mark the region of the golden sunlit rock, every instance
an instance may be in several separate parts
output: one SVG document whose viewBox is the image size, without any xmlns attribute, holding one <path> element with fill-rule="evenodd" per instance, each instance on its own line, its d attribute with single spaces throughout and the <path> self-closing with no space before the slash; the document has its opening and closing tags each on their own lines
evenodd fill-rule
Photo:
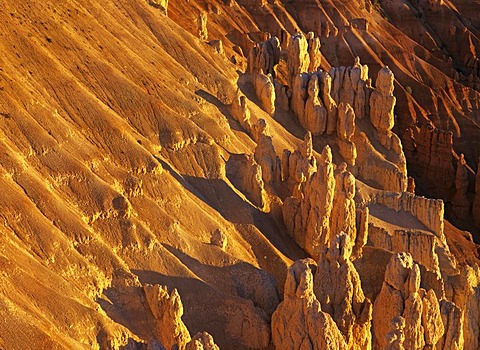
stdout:
<svg viewBox="0 0 480 350">
<path fill-rule="evenodd" d="M 306 349 L 326 350 L 429 349 L 480 349 L 480 263 L 477 244 L 480 240 L 480 15 L 480 0 L 350 1 L 185 0 L 23 1 L 4 0 L 0 9 L 0 332 L 0 349 L 127 349 L 131 350 Z"/>
</svg>

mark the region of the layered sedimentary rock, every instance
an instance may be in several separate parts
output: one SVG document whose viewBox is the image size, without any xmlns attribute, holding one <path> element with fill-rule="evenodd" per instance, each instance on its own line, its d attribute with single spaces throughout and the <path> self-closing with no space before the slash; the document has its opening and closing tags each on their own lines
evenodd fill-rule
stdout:
<svg viewBox="0 0 480 350">
<path fill-rule="evenodd" d="M 307 259 L 296 261 L 288 270 L 285 284 L 284 295 L 284 299 L 272 315 L 272 342 L 276 349 L 288 349 L 293 350 L 306 348 L 318 350 L 337 350 L 348 349 L 343 337 L 337 326 L 330 315 L 322 310 L 320 302 L 317 299 L 313 290 L 313 273 L 311 269 L 314 265 L 313 261 Z"/>
<path fill-rule="evenodd" d="M 370 93 L 372 89 L 368 80 L 368 66 L 360 64 L 360 60 L 357 56 L 355 59 L 354 66 L 350 67 L 330 67 L 329 74 L 332 79 L 332 90 L 331 94 L 336 103 L 338 104 L 342 102 L 350 104 L 353 108 L 358 118 L 362 119 L 368 114 L 367 111 L 369 111 L 368 104 Z"/>
<path fill-rule="evenodd" d="M 426 198 L 421 196 L 418 196 L 408 192 L 404 192 L 400 193 L 396 192 L 382 192 L 374 197 L 373 201 L 384 205 L 398 212 L 401 210 L 411 213 L 413 215 L 443 242 L 445 242 L 444 231 L 444 223 L 443 219 L 444 211 L 444 203 L 442 200 Z"/>
<path fill-rule="evenodd" d="M 441 297 L 444 293 L 442 276 L 454 276 L 459 273 L 456 260 L 450 251 L 444 232 L 444 225 L 443 216 L 444 208 L 443 201 L 416 196 L 408 192 L 399 193 L 387 192 L 380 192 L 371 203 L 373 209 L 382 211 L 386 208 L 393 210 L 392 215 L 396 212 L 402 215 L 407 215 L 404 220 L 411 220 L 415 218 L 422 226 L 401 229 L 378 226 L 370 222 L 369 226 L 368 239 L 369 245 L 395 252 L 407 252 L 411 254 L 416 262 L 421 264 L 427 271 L 432 272 L 440 283 L 436 282 L 428 285 Z"/>
<path fill-rule="evenodd" d="M 289 106 L 304 129 L 311 132 L 314 136 L 319 137 L 325 134 L 331 135 L 336 133 L 339 152 L 347 164 L 354 167 L 359 156 L 362 164 L 355 168 L 355 175 L 368 180 L 372 180 L 381 185 L 383 189 L 402 191 L 407 190 L 406 161 L 401 142 L 398 136 L 391 131 L 394 121 L 393 111 L 396 99 L 393 95 L 393 73 L 386 67 L 379 71 L 376 89 L 371 87 L 371 82 L 368 76 L 368 67 L 361 64 L 357 56 L 353 67 L 332 67 L 328 73 L 321 70 L 310 72 L 303 72 L 304 68 L 296 70 L 291 76 L 289 84 L 291 95 Z M 355 118 L 362 119 L 366 117 L 371 121 L 378 139 L 387 150 L 378 149 L 377 151 L 384 154 L 387 162 L 378 157 L 372 156 L 372 147 L 378 147 L 376 142 L 374 146 L 367 146 L 363 141 L 360 150 L 352 140 L 356 133 Z M 292 49 L 292 57 L 288 57 L 287 64 L 299 68 L 298 49 Z M 295 40 L 299 42 L 296 47 L 303 47 L 301 35 Z M 360 130 L 357 134 L 361 134 L 365 130 Z M 277 91 L 282 92 L 278 86 Z"/>
<path fill-rule="evenodd" d="M 345 338 L 349 349 L 371 349 L 371 332 L 372 304 L 364 295 L 361 285 L 361 281 L 357 271 L 350 259 L 352 253 L 353 243 L 345 233 L 342 233 L 337 236 L 329 249 L 321 255 L 318 264 L 317 270 L 314 276 L 314 292 L 321 304 L 322 310 L 330 314 Z"/>
<path fill-rule="evenodd" d="M 270 316 L 278 303 L 274 281 L 284 281 L 288 262 L 304 254 L 287 234 L 274 212 L 262 212 L 265 189 L 278 209 L 283 199 L 286 226 L 308 253 L 320 261 L 315 282 L 322 284 L 317 301 L 301 292 L 302 273 L 293 274 L 295 299 L 286 296 L 284 322 L 276 322 L 277 338 L 284 336 L 279 347 L 368 348 L 368 303 L 363 293 L 374 300 L 380 290 L 387 258 L 396 251 L 409 251 L 415 264 L 408 272 L 407 285 L 397 287 L 404 305 L 401 314 L 390 320 L 376 316 L 388 326 L 385 337 L 386 348 L 479 349 L 479 276 L 474 245 L 467 234 L 443 223 L 443 203 L 405 194 L 388 194 L 365 204 L 378 188 L 400 192 L 406 188 L 401 145 L 381 122 L 391 123 L 391 80 L 383 90 L 380 75 L 373 89 L 366 67 L 357 59 L 353 66 L 321 71 L 330 65 L 347 65 L 356 53 L 377 64 L 387 64 L 397 73 L 398 120 L 413 132 L 404 148 L 424 166 L 418 191 L 426 195 L 425 184 L 452 180 L 442 195 L 462 213 L 466 196 L 465 168 L 453 153 L 448 134 L 430 130 L 425 137 L 415 123 L 431 118 L 438 127 L 455 131 L 456 142 L 462 142 L 468 162 L 478 155 L 479 85 L 478 37 L 473 33 L 480 23 L 475 17 L 477 0 L 469 1 L 381 1 L 373 5 L 368 0 L 350 4 L 340 2 L 243 0 L 199 1 L 76 1 L 74 9 L 67 1 L 18 2 L 7 0 L 0 10 L 4 16 L 0 44 L 3 56 L 0 72 L 0 271 L 0 313 L 5 321 L 0 326 L 0 348 L 141 348 L 152 334 L 157 338 L 148 343 L 149 349 L 172 348 L 217 348 L 208 334 L 200 333 L 187 343 L 178 293 L 145 287 L 146 301 L 133 282 L 135 273 L 140 280 L 160 281 L 189 294 L 185 300 L 185 324 L 198 330 L 203 324 L 219 336 L 223 348 L 270 348 Z M 394 2 L 435 28 L 417 27 L 422 36 L 409 39 L 385 20 L 396 21 L 388 9 Z M 287 55 L 287 41 L 297 29 L 312 30 L 322 38 L 322 58 L 319 39 L 308 33 L 302 51 L 294 46 Z M 273 146 L 293 149 L 302 131 L 291 118 L 290 107 L 308 134 L 299 151 L 284 151 L 281 167 Z M 255 75 L 243 77 L 246 49 L 267 38 L 250 57 L 248 69 Z M 395 209 L 379 227 L 375 206 Z M 363 292 L 350 260 L 372 270 L 359 271 L 365 288 Z M 289 62 L 278 62 L 289 54 L 293 55 L 291 71 L 295 82 L 287 85 Z M 234 91 L 240 88 L 267 113 L 251 105 L 252 119 L 246 97 Z M 254 158 L 254 145 L 230 118 L 230 114 L 258 145 Z M 444 21 L 444 13 L 455 9 L 456 22 Z M 117 282 L 124 271 L 133 274 L 128 284 Z M 384 16 L 371 17 L 362 7 L 373 8 Z M 371 104 L 375 92 L 389 103 Z M 267 133 L 263 117 L 269 121 L 273 134 Z M 270 39 L 269 30 L 279 35 L 280 40 Z M 273 117 L 275 104 L 283 110 Z M 448 246 L 461 262 L 455 263 Z M 203 171 L 212 164 L 217 172 Z M 121 292 L 130 298 L 115 298 Z M 460 9 L 470 8 L 466 17 Z"/>
</svg>

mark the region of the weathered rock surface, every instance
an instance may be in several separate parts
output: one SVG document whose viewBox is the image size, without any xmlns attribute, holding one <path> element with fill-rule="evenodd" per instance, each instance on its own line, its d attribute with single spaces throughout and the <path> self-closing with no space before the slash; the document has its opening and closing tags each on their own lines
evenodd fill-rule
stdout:
<svg viewBox="0 0 480 350">
<path fill-rule="evenodd" d="M 308 42 L 305 36 L 301 32 L 291 36 L 289 44 L 287 64 L 288 76 L 287 81 L 289 86 L 293 86 L 294 79 L 298 74 L 308 72 L 310 65 L 310 58 Z"/>
<path fill-rule="evenodd" d="M 146 299 L 156 323 L 156 337 L 168 350 L 176 346 L 180 349 L 184 349 L 187 344 L 191 339 L 190 335 L 185 325 L 181 319 L 184 311 L 180 296 L 175 288 L 169 295 L 168 288 L 157 284 L 153 285 L 147 284 L 143 286 Z"/>
<path fill-rule="evenodd" d="M 314 292 L 321 304 L 322 310 L 330 314 L 345 338 L 349 349 L 371 349 L 371 331 L 372 305 L 370 301 L 364 296 L 359 275 L 350 259 L 351 257 L 353 244 L 347 234 L 341 233 L 336 237 L 331 246 L 326 252 L 322 254 L 319 260 L 317 270 L 314 276 Z"/>
<path fill-rule="evenodd" d="M 220 229 L 216 229 L 212 234 L 210 239 L 210 243 L 213 245 L 217 246 L 224 250 L 226 248 L 227 244 L 227 238 L 225 234 Z"/>
<path fill-rule="evenodd" d="M 201 38 L 199 39 L 204 41 L 208 40 L 208 30 L 207 26 L 208 16 L 206 12 L 201 11 L 197 19 L 198 37 Z"/>
<path fill-rule="evenodd" d="M 280 159 L 276 153 L 273 144 L 272 138 L 269 134 L 265 125 L 264 127 L 260 119 L 259 127 L 256 129 L 257 145 L 255 149 L 254 156 L 256 163 L 260 165 L 261 169 L 262 178 L 265 184 L 269 184 L 274 181 L 279 181 L 281 177 L 281 166 Z"/>
<path fill-rule="evenodd" d="M 250 133 L 252 129 L 250 118 L 251 117 L 249 108 L 248 107 L 248 100 L 245 95 L 243 95 L 238 89 L 236 95 L 233 100 L 231 108 L 231 112 L 233 117 L 246 131 Z"/>
<path fill-rule="evenodd" d="M 388 149 L 392 148 L 391 136 L 392 132 L 391 131 L 394 125 L 394 107 L 396 102 L 396 98 L 393 94 L 394 86 L 394 76 L 392 72 L 388 67 L 384 67 L 379 71 L 374 89 L 371 94 L 369 103 L 370 111 L 370 119 L 373 125 L 378 130 L 379 142 Z"/>
<path fill-rule="evenodd" d="M 327 120 L 327 111 L 321 103 L 319 96 L 319 83 L 317 75 L 313 75 L 308 83 L 308 98 L 305 104 L 304 114 L 299 120 L 301 124 L 306 130 L 310 131 L 313 135 L 317 135 L 322 134 L 325 132 Z"/>
<path fill-rule="evenodd" d="M 335 182 L 331 151 L 327 145 L 323 151 L 319 161 L 318 168 L 312 166 L 306 157 L 297 157 L 296 168 L 303 163 L 308 168 L 303 171 L 299 168 L 297 179 L 303 180 L 303 182 L 299 182 L 293 196 L 286 198 L 283 207 L 283 218 L 288 231 L 299 245 L 314 258 L 318 260 L 321 250 L 329 244 L 331 235 L 330 230 L 330 217 L 332 210 L 334 194 Z M 294 158 L 295 153 L 290 158 Z"/>
<path fill-rule="evenodd" d="M 450 200 L 455 188 L 455 181 L 456 173 L 454 165 L 453 148 L 453 133 L 441 131 L 430 124 L 423 124 L 418 128 L 409 128 L 404 132 L 402 141 L 407 159 L 410 175 L 416 178 L 416 185 L 419 190 L 424 193 L 430 193 L 432 197 Z"/>
<path fill-rule="evenodd" d="M 306 259 L 295 262 L 288 270 L 285 284 L 284 299 L 280 304 L 272 316 L 272 337 L 273 345 L 278 349 L 300 349 L 307 348 L 319 350 L 336 350 L 347 349 L 346 343 L 331 316 L 327 313 L 322 311 L 320 303 L 315 296 L 313 289 L 313 273 L 310 267 L 315 265 L 311 260 Z"/>
<path fill-rule="evenodd" d="M 232 155 L 227 163 L 226 170 L 227 172 L 227 176 L 230 180 L 252 203 L 260 208 L 263 208 L 265 204 L 265 196 L 264 183 L 262 177 L 262 167 L 257 163 L 252 155 Z"/>
<path fill-rule="evenodd" d="M 309 58 L 310 62 L 309 63 L 308 72 L 312 72 L 317 71 L 317 70 L 320 66 L 321 62 L 321 54 L 320 49 L 321 45 L 320 42 L 320 38 L 316 37 L 314 33 L 310 31 L 307 35 L 308 47 Z"/>
<path fill-rule="evenodd" d="M 473 203 L 472 214 L 472 215 L 477 226 L 480 226 L 480 159 L 477 166 L 476 180 L 475 183 L 475 195 Z"/>
<path fill-rule="evenodd" d="M 405 349 L 422 349 L 426 346 L 430 348 L 434 348 L 445 332 L 445 328 L 441 313 L 439 302 L 433 290 L 426 291 L 420 287 L 421 277 L 419 266 L 413 262 L 411 255 L 406 253 L 398 253 L 393 255 L 387 267 L 382 288 L 374 303 L 373 312 L 373 325 L 376 347 L 385 348 L 391 347 L 394 342 L 401 343 L 397 341 L 403 337 L 397 333 L 403 328 L 404 340 L 403 345 Z M 399 317 L 403 317 L 405 326 L 395 326 L 394 337 L 389 329 L 391 321 Z"/>
<path fill-rule="evenodd" d="M 197 333 L 186 346 L 185 350 L 218 350 L 220 349 L 215 343 L 212 336 L 206 332 L 202 332 L 204 333 Z"/>
<path fill-rule="evenodd" d="M 455 193 L 452 199 L 452 204 L 454 213 L 461 219 L 465 219 L 469 216 L 471 208 L 471 203 L 467 195 L 469 185 L 468 176 L 468 171 L 466 166 L 466 162 L 462 153 L 457 161 L 457 165 L 455 179 Z"/>
<path fill-rule="evenodd" d="M 355 178 L 351 173 L 346 170 L 346 164 L 342 163 L 335 172 L 335 191 L 330 224 L 330 241 L 334 240 L 336 236 L 343 232 L 349 236 L 351 242 L 355 242 L 357 234 L 356 231 L 356 210 L 354 198 L 355 196 Z"/>
<path fill-rule="evenodd" d="M 480 84 L 478 0 L 418 1 L 343 2 L 242 0 L 208 1 L 111 1 L 77 0 L 74 7 L 64 1 L 23 2 L 7 0 L 2 3 L 0 89 L 0 309 L 0 348 L 104 349 L 137 348 L 161 349 L 168 342 L 180 347 L 216 348 L 210 337 L 202 332 L 187 343 L 174 292 L 141 289 L 141 283 L 161 283 L 180 290 L 185 307 L 184 322 L 193 333 L 207 329 L 223 349 L 272 348 L 270 316 L 279 303 L 275 281 L 284 282 L 288 263 L 305 255 L 279 221 L 280 209 L 294 211 L 284 217 L 288 230 L 321 267 L 326 280 L 338 281 L 325 270 L 338 274 L 346 284 L 326 289 L 322 298 L 285 298 L 294 331 L 284 333 L 283 343 L 321 348 L 368 347 L 367 323 L 358 323 L 364 312 L 356 309 L 362 293 L 350 294 L 358 285 L 349 261 L 354 262 L 366 296 L 378 300 L 387 263 L 393 252 L 408 251 L 414 260 L 402 288 L 389 276 L 387 284 L 400 294 L 403 310 L 390 322 L 382 312 L 377 318 L 386 324 L 386 348 L 478 349 L 480 320 L 478 254 L 472 236 L 443 220 L 443 211 L 454 207 L 460 217 L 468 210 L 465 198 L 479 207 L 471 181 L 480 149 Z M 403 146 L 420 195 L 445 199 L 445 203 L 403 193 L 408 184 L 401 142 L 391 131 L 391 76 L 383 89 L 380 75 L 373 89 L 366 65 L 353 58 L 357 55 L 370 63 L 373 73 L 387 64 L 395 74 L 396 122 L 399 131 L 409 129 Z M 304 131 L 311 131 L 297 152 L 285 151 L 280 162 L 274 149 L 294 149 Z M 301 29 L 308 33 L 287 52 L 289 41 Z M 472 216 L 465 216 L 465 225 L 472 225 Z M 379 219 L 378 207 L 389 214 Z M 341 237 L 352 244 L 336 244 Z M 373 105 L 373 98 L 388 101 Z M 456 160 L 463 152 L 465 164 Z"/>
<path fill-rule="evenodd" d="M 254 74 L 261 71 L 268 76 L 270 74 L 273 78 L 276 75 L 275 70 L 276 65 L 280 62 L 280 43 L 277 37 L 272 37 L 270 39 L 255 45 L 251 50 L 248 57 L 248 69 L 249 73 Z"/>
<path fill-rule="evenodd" d="M 312 134 L 308 132 L 304 135 L 304 139 L 299 148 L 292 153 L 288 150 L 284 150 L 282 157 L 282 180 L 287 183 L 293 195 L 299 198 L 301 197 L 301 192 L 307 180 L 317 169 L 317 161 L 313 154 Z"/>
<path fill-rule="evenodd" d="M 352 107 L 347 103 L 341 102 L 338 107 L 337 135 L 339 139 L 339 149 L 340 153 L 347 163 L 348 164 L 353 166 L 357 157 L 357 153 L 355 144 L 351 140 L 355 132 L 355 113 Z"/>
<path fill-rule="evenodd" d="M 166 17 L 167 13 L 168 5 L 168 0 L 148 0 L 148 3 L 152 6 L 158 8 Z"/>
<path fill-rule="evenodd" d="M 261 71 L 252 74 L 252 78 L 255 92 L 261 103 L 262 108 L 268 113 L 272 115 L 275 111 L 275 88 L 272 76 L 263 74 L 263 71 L 259 70 Z"/>
</svg>

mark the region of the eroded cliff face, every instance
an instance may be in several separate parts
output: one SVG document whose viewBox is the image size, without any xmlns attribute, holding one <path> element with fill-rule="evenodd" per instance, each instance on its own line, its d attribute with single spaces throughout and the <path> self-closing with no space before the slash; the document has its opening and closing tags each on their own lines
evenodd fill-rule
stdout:
<svg viewBox="0 0 480 350">
<path fill-rule="evenodd" d="M 398 1 L 275 2 L 251 0 L 199 2 L 195 0 L 79 1 L 64 4 L 47 0 L 37 4 L 6 1 L 1 9 L 0 64 L 0 314 L 6 322 L 0 324 L 0 348 L 117 349 L 402 349 L 475 349 L 479 347 L 480 275 L 477 247 L 471 235 L 445 220 L 445 215 L 474 232 L 480 216 L 478 21 L 472 13 L 478 2 L 417 1 L 407 5 Z"/>
</svg>

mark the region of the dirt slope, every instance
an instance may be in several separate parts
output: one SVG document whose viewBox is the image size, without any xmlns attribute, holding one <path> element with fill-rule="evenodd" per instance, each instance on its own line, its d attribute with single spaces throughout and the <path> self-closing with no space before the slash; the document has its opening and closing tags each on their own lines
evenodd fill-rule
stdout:
<svg viewBox="0 0 480 350">
<path fill-rule="evenodd" d="M 440 129 L 454 132 L 454 153 L 464 153 L 472 174 L 480 155 L 478 43 L 479 30 L 477 18 L 470 14 L 478 3 L 445 1 L 440 13 L 417 15 L 421 4 L 403 4 L 404 17 L 394 18 L 399 1 L 381 1 L 378 7 L 347 1 L 314 1 L 266 3 L 261 8 L 255 1 L 211 2 L 170 0 L 167 16 L 144 0 L 95 1 L 91 0 L 24 2 L 5 0 L 0 8 L 0 187 L 0 345 L 4 349 L 104 349 L 148 342 L 155 333 L 155 323 L 138 288 L 144 283 L 155 283 L 178 289 L 185 307 L 184 321 L 191 334 L 207 330 L 222 349 L 251 348 L 257 340 L 248 338 L 251 329 L 268 323 L 283 291 L 287 266 L 306 255 L 288 234 L 274 200 L 269 208 L 257 208 L 225 175 L 226 163 L 231 154 L 253 154 L 256 144 L 230 115 L 230 105 L 239 86 L 250 99 L 253 116 L 267 119 L 277 151 L 298 148 L 304 130 L 286 114 L 271 118 L 258 105 L 250 84 L 242 83 L 249 48 L 266 37 L 265 31 L 278 36 L 298 30 L 313 31 L 322 38 L 323 67 L 350 65 L 357 54 L 370 68 L 372 77 L 386 63 L 396 75 L 397 125 L 399 135 L 414 123 L 430 120 Z M 456 48 L 452 36 L 434 24 L 447 17 L 469 40 L 469 47 Z M 222 40 L 224 53 L 198 37 L 198 18 L 201 12 L 207 13 L 208 40 Z M 218 229 L 225 233 L 228 243 L 225 251 L 210 243 L 211 233 Z M 360 30 L 349 24 L 355 18 L 367 18 L 369 30 Z M 417 180 L 422 194 L 429 194 L 430 189 L 420 170 Z M 469 246 L 456 228 L 448 226 L 454 240 Z M 425 28 L 433 40 L 420 36 Z M 330 23 L 332 34 L 326 34 L 325 23 Z M 406 17 L 413 26 L 401 25 Z"/>
</svg>

